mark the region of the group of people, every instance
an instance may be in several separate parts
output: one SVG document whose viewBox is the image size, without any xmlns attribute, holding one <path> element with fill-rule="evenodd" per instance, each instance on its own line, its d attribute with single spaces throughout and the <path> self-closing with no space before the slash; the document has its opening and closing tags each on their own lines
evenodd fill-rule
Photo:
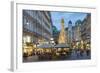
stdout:
<svg viewBox="0 0 100 73">
<path fill-rule="evenodd" d="M 49 60 L 59 60 L 66 59 L 68 55 L 69 52 L 63 49 L 59 50 L 57 49 L 55 49 L 50 52 L 44 52 L 44 53 L 46 57 L 44 57 L 45 60 L 48 56 Z"/>
<path fill-rule="evenodd" d="M 75 49 L 77 48 L 67 50 L 67 48 L 63 49 L 65 48 L 61 48 L 60 51 L 58 48 L 55 48 L 51 49 L 40 49 L 42 50 L 38 49 L 33 49 L 31 56 L 37 56 L 38 57 L 38 61 L 44 61 L 57 60 L 65 60 L 70 58 L 74 51 L 75 55 L 77 55 L 77 58 L 84 56 L 84 52 L 87 56 L 90 56 L 91 52 L 91 50 L 89 49 L 77 49 L 79 48 Z M 28 56 L 27 57 L 24 56 L 26 59 Z"/>
<path fill-rule="evenodd" d="M 63 60 L 67 58 L 69 52 L 63 49 L 60 50 L 56 49 L 49 49 L 49 51 L 45 50 L 47 49 L 44 49 L 40 50 L 33 50 L 31 57 L 32 56 L 37 56 L 40 62 L 41 61 L 54 60 Z M 27 57 L 26 56 L 26 58 L 27 58 Z"/>
<path fill-rule="evenodd" d="M 91 54 L 90 43 L 87 43 L 82 41 L 80 42 L 74 43 L 72 46 L 72 50 L 76 53 L 77 57 L 80 57 L 81 55 L 81 57 L 85 55 L 88 56 L 92 55 Z"/>
<path fill-rule="evenodd" d="M 71 51 L 71 55 L 72 54 L 76 56 L 78 60 L 79 59 L 87 56 L 88 58 L 91 54 L 91 50 L 89 49 L 74 49 Z M 73 54 L 73 53 L 74 53 L 75 54 Z"/>
</svg>

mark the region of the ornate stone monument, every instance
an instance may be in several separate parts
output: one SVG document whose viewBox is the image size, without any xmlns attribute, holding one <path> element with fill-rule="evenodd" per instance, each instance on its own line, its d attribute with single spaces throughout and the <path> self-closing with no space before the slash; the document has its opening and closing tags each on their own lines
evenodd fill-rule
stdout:
<svg viewBox="0 0 100 73">
<path fill-rule="evenodd" d="M 58 42 L 59 44 L 64 43 L 68 44 L 67 43 L 67 39 L 65 30 L 64 25 L 64 19 L 62 17 L 61 22 L 61 30 L 59 35 Z"/>
</svg>

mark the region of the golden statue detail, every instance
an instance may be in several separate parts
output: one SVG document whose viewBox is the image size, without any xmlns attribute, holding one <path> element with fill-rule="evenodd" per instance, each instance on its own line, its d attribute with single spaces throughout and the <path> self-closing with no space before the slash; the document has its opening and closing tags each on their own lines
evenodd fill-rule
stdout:
<svg viewBox="0 0 100 73">
<path fill-rule="evenodd" d="M 61 43 L 67 43 L 66 34 L 64 26 L 64 19 L 61 19 L 61 30 L 59 36 L 58 41 L 59 45 Z"/>
</svg>

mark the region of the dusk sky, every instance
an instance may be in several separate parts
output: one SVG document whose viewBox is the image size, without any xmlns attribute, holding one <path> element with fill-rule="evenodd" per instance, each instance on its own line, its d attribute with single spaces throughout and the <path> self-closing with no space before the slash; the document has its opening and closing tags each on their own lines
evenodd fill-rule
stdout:
<svg viewBox="0 0 100 73">
<path fill-rule="evenodd" d="M 75 25 L 75 22 L 78 20 L 82 20 L 86 17 L 87 13 L 83 13 L 75 12 L 51 12 L 51 16 L 53 25 L 55 25 L 56 26 L 58 30 L 60 30 L 61 24 L 61 19 L 64 18 L 65 25 L 64 23 L 65 27 L 68 27 L 68 21 L 71 20 L 72 21 L 72 25 Z"/>
</svg>

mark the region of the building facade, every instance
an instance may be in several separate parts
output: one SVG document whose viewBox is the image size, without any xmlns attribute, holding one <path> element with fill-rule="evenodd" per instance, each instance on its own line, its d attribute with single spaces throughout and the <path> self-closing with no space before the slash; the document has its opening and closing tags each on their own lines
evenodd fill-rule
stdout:
<svg viewBox="0 0 100 73">
<path fill-rule="evenodd" d="M 68 24 L 68 43 L 71 44 L 72 42 L 72 21 L 69 21 Z"/>
<path fill-rule="evenodd" d="M 52 27 L 51 16 L 49 11 L 42 11 L 28 10 L 23 10 L 23 41 L 26 42 L 24 41 L 28 42 L 25 40 L 29 40 L 31 41 L 29 42 L 36 43 L 43 40 L 48 41 L 49 41 L 52 36 Z"/>
<path fill-rule="evenodd" d="M 81 36 L 82 40 L 86 43 L 90 43 L 91 41 L 91 14 L 87 14 L 86 18 L 83 20 L 81 27 Z"/>
<path fill-rule="evenodd" d="M 81 20 L 77 20 L 75 24 L 75 32 L 74 30 L 75 34 L 74 33 L 75 36 L 75 40 L 76 42 L 80 42 L 81 40 Z"/>
<path fill-rule="evenodd" d="M 66 27 L 65 30 L 66 35 L 67 43 L 69 43 L 68 40 L 69 42 L 68 31 L 68 27 Z"/>
</svg>

